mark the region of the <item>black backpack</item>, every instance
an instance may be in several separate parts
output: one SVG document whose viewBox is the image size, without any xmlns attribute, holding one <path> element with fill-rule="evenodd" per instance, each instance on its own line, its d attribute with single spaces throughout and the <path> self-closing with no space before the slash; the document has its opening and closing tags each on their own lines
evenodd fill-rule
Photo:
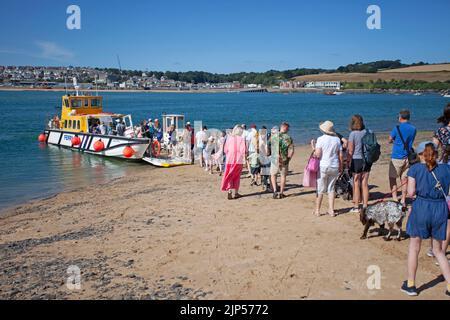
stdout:
<svg viewBox="0 0 450 320">
<path fill-rule="evenodd" d="M 381 148 L 377 141 L 377 139 L 375 133 L 370 130 L 367 129 L 365 134 L 362 139 L 362 148 L 364 161 L 365 163 L 370 165 L 376 162 L 380 158 L 381 152 Z"/>
</svg>

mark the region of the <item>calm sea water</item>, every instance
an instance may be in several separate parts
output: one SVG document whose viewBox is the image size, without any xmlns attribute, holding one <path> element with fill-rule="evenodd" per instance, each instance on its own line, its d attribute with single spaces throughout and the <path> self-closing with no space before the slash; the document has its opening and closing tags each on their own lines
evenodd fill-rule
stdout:
<svg viewBox="0 0 450 320">
<path fill-rule="evenodd" d="M 226 129 L 238 123 L 265 125 L 269 128 L 286 120 L 292 124 L 291 133 L 296 143 L 304 143 L 319 134 L 317 126 L 320 122 L 328 119 L 334 121 L 338 131 L 346 135 L 349 117 L 356 112 L 362 114 L 368 127 L 378 132 L 387 132 L 396 124 L 396 115 L 401 108 L 409 108 L 412 112 L 412 122 L 421 130 L 433 130 L 436 126 L 436 118 L 441 112 L 448 100 L 438 95 L 425 95 L 421 96 L 405 95 L 346 94 L 341 96 L 327 96 L 320 94 L 277 94 L 245 93 L 202 94 L 182 93 L 104 93 L 104 110 L 108 111 L 132 114 L 135 123 L 145 118 L 161 118 L 162 113 L 183 113 L 188 121 L 202 120 L 209 128 Z M 36 140 L 51 115 L 60 113 L 61 92 L 7 92 L 1 91 L 0 96 L 1 123 L 0 140 L 0 208 L 11 206 L 35 198 L 44 197 L 65 189 L 82 187 L 86 185 L 105 182 L 114 177 L 119 177 L 148 164 L 134 163 L 83 154 L 55 147 L 40 145 Z"/>
</svg>

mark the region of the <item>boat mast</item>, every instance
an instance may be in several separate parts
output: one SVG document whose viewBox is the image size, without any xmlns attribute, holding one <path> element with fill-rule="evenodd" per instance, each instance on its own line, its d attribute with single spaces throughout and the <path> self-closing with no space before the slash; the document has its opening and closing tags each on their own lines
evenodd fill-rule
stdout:
<svg viewBox="0 0 450 320">
<path fill-rule="evenodd" d="M 97 73 L 95 76 L 95 80 L 96 92 L 96 96 L 98 96 L 98 88 L 97 77 Z"/>
<path fill-rule="evenodd" d="M 73 84 L 76 92 L 76 96 L 79 96 L 79 91 L 78 93 L 79 86 L 77 85 L 77 81 L 76 77 L 73 77 Z"/>
</svg>

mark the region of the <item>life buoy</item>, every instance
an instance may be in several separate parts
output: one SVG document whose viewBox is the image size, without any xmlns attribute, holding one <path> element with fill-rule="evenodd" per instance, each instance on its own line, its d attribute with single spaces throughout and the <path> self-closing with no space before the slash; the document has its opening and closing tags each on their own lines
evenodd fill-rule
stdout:
<svg viewBox="0 0 450 320">
<path fill-rule="evenodd" d="M 155 156 L 159 156 L 161 151 L 161 145 L 159 141 L 158 140 L 154 140 L 152 144 L 152 155 Z"/>
</svg>

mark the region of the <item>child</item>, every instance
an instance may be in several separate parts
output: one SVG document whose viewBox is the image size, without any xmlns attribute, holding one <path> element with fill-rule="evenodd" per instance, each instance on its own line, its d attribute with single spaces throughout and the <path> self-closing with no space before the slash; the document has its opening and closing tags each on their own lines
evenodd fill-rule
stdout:
<svg viewBox="0 0 450 320">
<path fill-rule="evenodd" d="M 251 186 L 255 185 L 259 185 L 258 182 L 260 178 L 260 164 L 259 151 L 257 148 L 256 152 L 251 153 L 247 158 L 249 162 L 252 180 L 251 181 Z"/>
<path fill-rule="evenodd" d="M 213 174 L 213 164 L 212 153 L 215 147 L 215 142 L 214 137 L 210 136 L 208 139 L 206 146 L 203 151 L 203 156 L 205 163 L 205 171 L 210 171 L 210 174 Z"/>
</svg>

